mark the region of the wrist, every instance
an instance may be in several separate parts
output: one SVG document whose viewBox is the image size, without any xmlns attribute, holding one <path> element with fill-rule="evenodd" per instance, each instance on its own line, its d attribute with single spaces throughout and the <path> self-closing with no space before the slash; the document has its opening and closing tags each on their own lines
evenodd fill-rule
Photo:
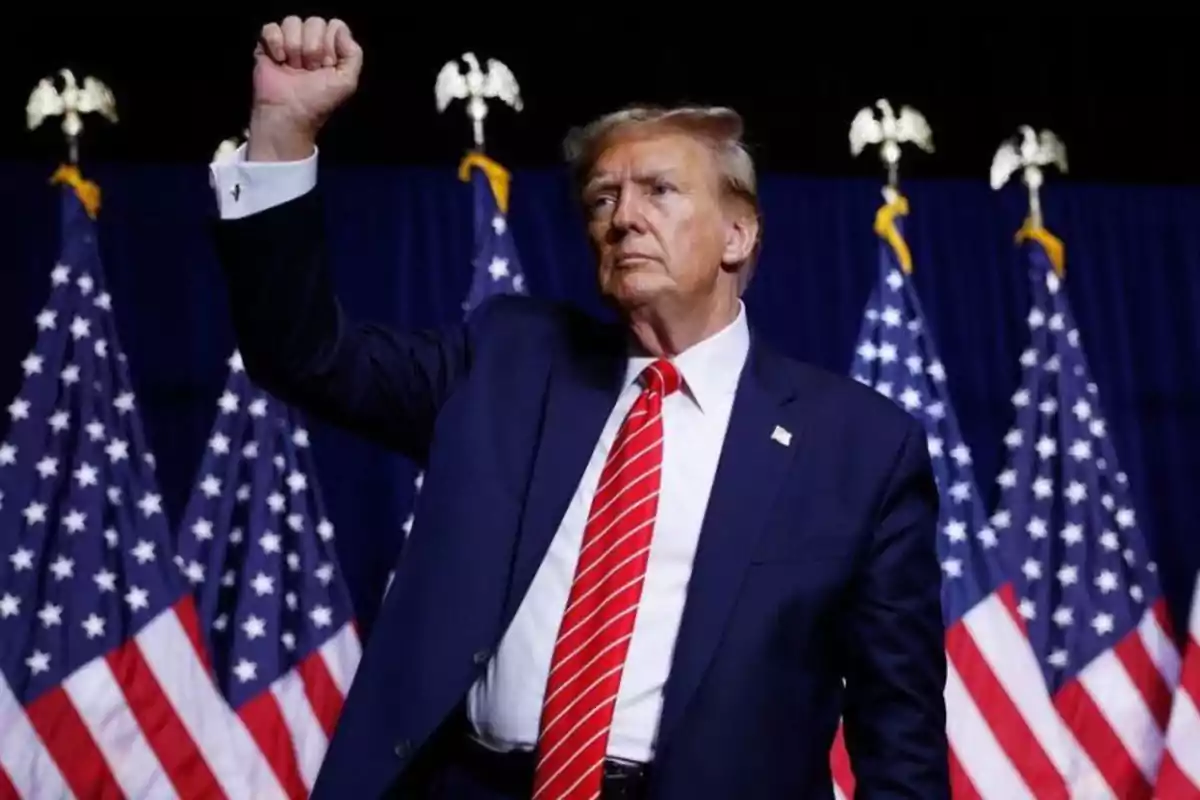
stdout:
<svg viewBox="0 0 1200 800">
<path fill-rule="evenodd" d="M 278 162 L 301 161 L 311 156 L 315 150 L 316 131 L 314 126 L 296 120 L 293 116 L 282 110 L 269 108 L 257 108 L 252 111 L 245 154 L 248 161 Z"/>
</svg>

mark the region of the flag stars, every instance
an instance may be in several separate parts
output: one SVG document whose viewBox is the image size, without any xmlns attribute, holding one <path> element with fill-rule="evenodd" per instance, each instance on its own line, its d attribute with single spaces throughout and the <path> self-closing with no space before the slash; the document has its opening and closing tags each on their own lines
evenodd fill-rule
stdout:
<svg viewBox="0 0 1200 800">
<path fill-rule="evenodd" d="M 22 369 L 26 377 L 42 373 L 43 369 L 44 361 L 43 357 L 34 353 L 30 353 L 21 363 Z"/>
<path fill-rule="evenodd" d="M 33 565 L 33 551 L 19 546 L 9 557 L 9 561 L 13 566 L 14 571 L 19 572 L 32 569 Z"/>
<path fill-rule="evenodd" d="M 1109 634 L 1114 630 L 1115 625 L 1115 621 L 1112 614 L 1102 612 L 1095 615 L 1090 625 L 1097 635 L 1102 636 Z"/>
<path fill-rule="evenodd" d="M 0 599 L 0 619 L 6 619 L 17 615 L 20 610 L 20 599 L 9 593 L 5 593 Z"/>
<path fill-rule="evenodd" d="M 264 619 L 252 614 L 246 618 L 241 627 L 244 633 L 248 639 L 253 640 L 266 635 L 266 623 Z"/>
<path fill-rule="evenodd" d="M 148 518 L 156 514 L 162 513 L 161 498 L 159 495 L 152 493 L 147 493 L 138 501 L 138 505 L 144 516 Z"/>
<path fill-rule="evenodd" d="M 0 445 L 0 466 L 8 466 L 16 463 L 16 457 L 19 449 L 13 445 L 5 443 Z"/>
<path fill-rule="evenodd" d="M 44 628 L 48 628 L 61 625 L 63 606 L 50 603 L 46 603 L 37 613 L 38 618 L 40 619 Z"/>
<path fill-rule="evenodd" d="M 82 532 L 85 529 L 87 514 L 78 510 L 73 509 L 62 519 L 62 524 L 69 534 L 74 534 Z"/>
<path fill-rule="evenodd" d="M 30 403 L 23 399 L 18 397 L 7 407 L 11 418 L 14 422 L 22 420 L 28 419 L 29 415 Z"/>
<path fill-rule="evenodd" d="M 215 498 L 221 496 L 221 481 L 214 475 L 208 473 L 200 483 L 199 487 L 202 493 L 208 498 Z"/>
<path fill-rule="evenodd" d="M 113 404 L 120 415 L 131 413 L 135 407 L 135 397 L 133 393 L 128 391 L 120 394 L 114 399 Z"/>
<path fill-rule="evenodd" d="M 497 256 L 491 260 L 488 270 L 493 280 L 497 281 L 509 276 L 509 263 L 507 259 Z"/>
<path fill-rule="evenodd" d="M 116 574 L 106 569 L 103 569 L 93 575 L 93 581 L 101 593 L 116 591 Z"/>
<path fill-rule="evenodd" d="M 286 482 L 289 488 L 293 494 L 297 494 L 307 489 L 308 485 L 307 479 L 305 475 L 298 471 L 292 471 L 288 476 Z"/>
<path fill-rule="evenodd" d="M 222 414 L 231 414 L 236 413 L 239 407 L 239 399 L 232 391 L 226 390 L 218 400 L 218 406 Z"/>
<path fill-rule="evenodd" d="M 97 469 L 93 466 L 83 462 L 74 472 L 74 477 L 81 488 L 97 485 L 98 481 L 97 479 L 98 473 Z"/>
<path fill-rule="evenodd" d="M 253 591 L 260 597 L 272 594 L 274 593 L 274 580 L 261 571 L 255 575 L 250 584 Z"/>
<path fill-rule="evenodd" d="M 37 675 L 49 670 L 50 658 L 50 654 L 35 649 L 32 654 L 25 659 L 25 663 L 33 675 Z"/>
<path fill-rule="evenodd" d="M 257 675 L 257 667 L 255 663 L 242 657 L 233 668 L 233 673 L 240 683 L 246 683 L 256 679 Z"/>
<path fill-rule="evenodd" d="M 124 598 L 131 611 L 143 610 L 149 607 L 147 590 L 137 586 L 131 586 Z"/>
<path fill-rule="evenodd" d="M 49 570 L 58 582 L 73 577 L 73 571 L 74 561 L 60 554 L 50 565 Z"/>
<path fill-rule="evenodd" d="M 77 316 L 72 320 L 69 330 L 72 337 L 77 341 L 90 336 L 91 332 L 91 322 L 83 317 Z"/>
<path fill-rule="evenodd" d="M 89 639 L 97 638 L 104 635 L 105 625 L 105 620 L 94 613 L 92 613 L 80 623 Z"/>
<path fill-rule="evenodd" d="M 49 419 L 49 424 L 52 430 L 56 433 L 62 433 L 69 429 L 70 425 L 70 418 L 68 412 L 60 410 L 54 413 Z"/>
<path fill-rule="evenodd" d="M 329 627 L 332 623 L 332 611 L 329 607 L 322 605 L 317 605 L 309 612 L 309 616 L 313 624 L 318 628 Z"/>
<path fill-rule="evenodd" d="M 130 552 L 140 565 L 144 565 L 155 560 L 155 545 L 151 542 L 141 538 Z"/>
</svg>

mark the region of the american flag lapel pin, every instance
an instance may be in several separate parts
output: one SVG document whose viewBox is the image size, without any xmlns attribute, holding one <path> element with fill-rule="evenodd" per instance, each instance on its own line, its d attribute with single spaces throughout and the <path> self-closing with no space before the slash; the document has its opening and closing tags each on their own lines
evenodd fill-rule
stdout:
<svg viewBox="0 0 1200 800">
<path fill-rule="evenodd" d="M 771 435 L 771 439 L 786 447 L 790 445 L 792 435 L 790 431 L 778 425 L 776 425 Z"/>
</svg>

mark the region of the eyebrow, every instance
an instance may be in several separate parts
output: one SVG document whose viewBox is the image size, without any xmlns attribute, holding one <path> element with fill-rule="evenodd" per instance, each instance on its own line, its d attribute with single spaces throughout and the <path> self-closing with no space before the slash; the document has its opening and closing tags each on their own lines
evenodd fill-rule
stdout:
<svg viewBox="0 0 1200 800">
<path fill-rule="evenodd" d="M 646 170 L 634 174 L 632 178 L 634 182 L 642 184 L 665 178 L 674 178 L 676 170 L 669 168 L 654 170 Z M 590 178 L 584 186 L 584 193 L 594 192 L 614 186 L 620 182 L 616 177 L 606 175 Z"/>
</svg>

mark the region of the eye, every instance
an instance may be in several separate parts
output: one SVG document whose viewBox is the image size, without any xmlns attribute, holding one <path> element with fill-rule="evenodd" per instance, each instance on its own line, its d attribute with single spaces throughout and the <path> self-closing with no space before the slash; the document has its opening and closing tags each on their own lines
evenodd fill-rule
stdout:
<svg viewBox="0 0 1200 800">
<path fill-rule="evenodd" d="M 653 195 L 660 196 L 668 193 L 674 191 L 674 186 L 665 181 L 660 180 L 653 183 L 651 187 L 651 192 Z"/>
</svg>

